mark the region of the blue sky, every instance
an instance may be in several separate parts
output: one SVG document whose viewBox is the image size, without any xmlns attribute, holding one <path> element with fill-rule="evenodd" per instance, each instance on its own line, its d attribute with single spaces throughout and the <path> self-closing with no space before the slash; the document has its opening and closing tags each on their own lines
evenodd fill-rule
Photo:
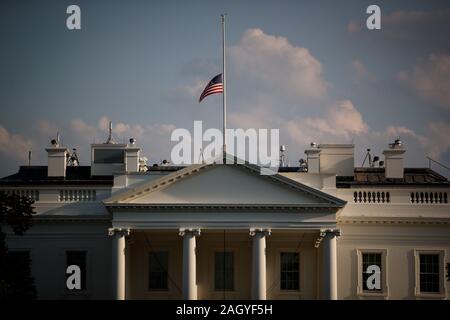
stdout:
<svg viewBox="0 0 450 320">
<path fill-rule="evenodd" d="M 45 148 L 58 130 L 67 148 L 78 147 L 82 164 L 89 164 L 89 143 L 106 139 L 106 123 L 111 119 L 114 124 L 114 134 L 120 141 L 135 136 L 152 164 L 170 156 L 170 133 L 175 127 L 192 128 L 194 120 L 204 120 L 204 127 L 221 127 L 221 100 L 219 95 L 209 97 L 199 105 L 197 99 L 204 85 L 221 70 L 220 14 L 227 12 L 228 102 L 230 127 L 280 128 L 281 142 L 287 145 L 290 164 L 296 165 L 309 141 L 355 143 L 357 164 L 361 164 L 365 149 L 371 147 L 378 156 L 397 136 L 406 142 L 408 166 L 427 166 L 426 154 L 445 163 L 450 163 L 450 17 L 450 4 L 446 1 L 229 1 L 19 1 L 1 0 L 0 9 L 0 176 L 11 173 L 27 162 L 28 149 L 33 151 L 33 164 L 46 164 Z M 365 28 L 366 8 L 371 4 L 379 5 L 382 13 L 381 30 L 370 31 Z M 66 28 L 66 7 L 71 4 L 80 5 L 82 30 L 70 31 Z"/>
</svg>

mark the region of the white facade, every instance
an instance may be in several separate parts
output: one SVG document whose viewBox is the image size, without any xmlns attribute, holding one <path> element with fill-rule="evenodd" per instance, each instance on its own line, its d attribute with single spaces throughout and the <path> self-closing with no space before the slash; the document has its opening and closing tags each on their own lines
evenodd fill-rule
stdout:
<svg viewBox="0 0 450 320">
<path fill-rule="evenodd" d="M 116 149 L 125 149 L 123 163 L 92 163 L 101 177 L 91 175 L 79 180 L 71 167 L 63 179 L 36 180 L 10 176 L 1 180 L 0 189 L 18 192 L 35 198 L 36 212 L 34 226 L 23 236 L 8 235 L 7 242 L 10 250 L 24 250 L 30 252 L 33 274 L 40 299 L 310 299 L 447 299 L 449 290 L 447 277 L 450 245 L 450 207 L 447 200 L 450 186 L 445 179 L 428 170 L 403 170 L 403 159 L 395 149 L 394 167 L 387 167 L 395 176 L 383 179 L 385 168 L 352 170 L 353 146 L 321 145 L 307 152 L 311 166 L 310 173 L 284 169 L 274 176 L 260 176 L 258 167 L 247 164 L 224 165 L 218 164 L 199 164 L 182 168 L 156 167 L 144 173 L 137 171 L 139 152 L 134 146 L 114 145 Z M 83 252 L 85 284 L 82 290 L 66 290 L 68 252 Z M 372 290 L 367 289 L 365 269 L 369 263 L 381 268 L 380 289 Z M 95 148 L 108 149 L 109 144 L 93 145 L 92 158 Z M 352 179 L 343 179 L 354 171 Z M 434 182 L 425 177 L 435 177 Z"/>
</svg>

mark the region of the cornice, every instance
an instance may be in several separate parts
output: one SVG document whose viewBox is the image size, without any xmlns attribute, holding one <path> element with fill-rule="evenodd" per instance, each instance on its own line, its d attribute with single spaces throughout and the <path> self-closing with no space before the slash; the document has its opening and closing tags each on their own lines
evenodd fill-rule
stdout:
<svg viewBox="0 0 450 320">
<path fill-rule="evenodd" d="M 338 225 L 343 224 L 350 224 L 373 225 L 450 225 L 450 219 L 423 219 L 411 218 L 395 219 L 383 218 L 385 219 L 376 218 L 368 220 L 369 219 L 347 218 L 340 218 L 336 220 Z"/>
<path fill-rule="evenodd" d="M 247 210 L 270 211 L 276 210 L 283 211 L 302 211 L 321 212 L 326 211 L 335 212 L 341 207 L 337 205 L 324 203 L 320 204 L 315 203 L 309 204 L 209 204 L 193 203 L 153 204 L 144 204 L 122 203 L 105 204 L 109 211 L 120 210 L 131 210 L 129 209 L 140 210 L 150 209 L 153 210 L 196 210 L 200 211 L 207 210 L 225 211 L 234 210 Z"/>
<path fill-rule="evenodd" d="M 77 222 L 108 222 L 112 221 L 110 213 L 106 215 L 77 215 L 79 216 L 71 215 L 72 216 L 64 215 L 34 215 L 32 219 L 33 221 L 37 223 L 42 222 L 72 222 L 70 221 Z"/>
</svg>

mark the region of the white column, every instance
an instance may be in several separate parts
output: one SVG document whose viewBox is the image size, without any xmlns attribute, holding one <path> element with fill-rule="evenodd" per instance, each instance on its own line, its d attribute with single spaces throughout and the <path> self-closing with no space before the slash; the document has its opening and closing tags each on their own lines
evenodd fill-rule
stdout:
<svg viewBox="0 0 450 320">
<path fill-rule="evenodd" d="M 323 299 L 330 300 L 337 300 L 337 256 L 336 241 L 337 237 L 341 235 L 340 229 L 324 229 L 320 231 L 320 235 L 323 239 L 323 249 L 322 247 L 323 255 Z"/>
<path fill-rule="evenodd" d="M 179 229 L 179 235 L 183 237 L 183 272 L 182 287 L 183 299 L 188 300 L 197 300 L 196 268 L 196 237 L 200 235 L 200 229 Z"/>
<path fill-rule="evenodd" d="M 253 243 L 252 282 L 252 300 L 266 300 L 266 236 L 270 236 L 271 232 L 270 230 L 256 229 L 251 229 L 250 234 L 253 238 Z"/>
<path fill-rule="evenodd" d="M 130 229 L 111 228 L 107 231 L 109 235 L 112 236 L 112 280 L 113 298 L 117 300 L 125 300 L 125 244 L 125 237 L 130 234 Z"/>
</svg>

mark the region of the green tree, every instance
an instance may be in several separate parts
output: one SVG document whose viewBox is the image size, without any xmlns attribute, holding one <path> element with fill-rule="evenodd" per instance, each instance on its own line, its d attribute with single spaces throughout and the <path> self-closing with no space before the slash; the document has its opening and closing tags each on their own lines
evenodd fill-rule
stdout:
<svg viewBox="0 0 450 320">
<path fill-rule="evenodd" d="M 31 262 L 28 256 L 8 252 L 8 248 L 6 242 L 6 235 L 4 229 L 8 225 L 15 235 L 22 235 L 32 226 L 32 216 L 34 213 L 33 200 L 13 193 L 0 192 L 0 300 L 11 299 L 34 299 L 36 296 L 36 290 L 34 284 L 34 280 L 31 276 Z"/>
</svg>

